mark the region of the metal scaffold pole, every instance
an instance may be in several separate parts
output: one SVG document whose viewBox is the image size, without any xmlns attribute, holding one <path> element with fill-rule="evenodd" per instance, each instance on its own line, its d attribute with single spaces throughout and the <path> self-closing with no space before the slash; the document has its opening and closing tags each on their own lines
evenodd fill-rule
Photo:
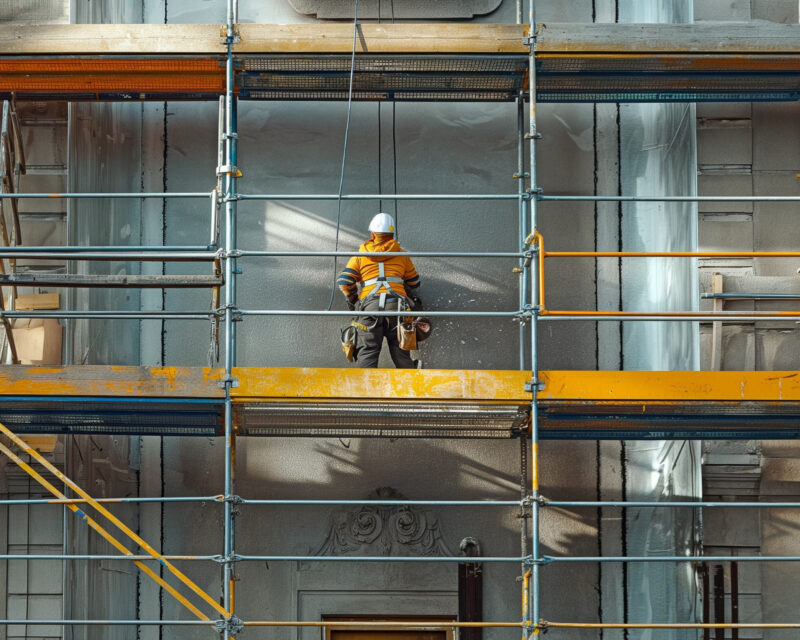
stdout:
<svg viewBox="0 0 800 640">
<path fill-rule="evenodd" d="M 538 259 L 528 260 L 526 270 L 533 270 L 529 278 L 531 293 L 530 300 L 531 306 L 530 331 L 531 369 L 532 378 L 530 383 L 531 399 L 531 535 L 530 576 L 522 580 L 528 602 L 525 608 L 525 633 L 528 638 L 539 633 L 540 607 L 540 586 L 539 541 L 540 531 L 538 446 L 539 442 L 539 428 L 537 391 L 539 387 L 537 342 L 538 338 L 538 320 L 539 310 L 536 305 L 539 298 L 538 288 L 540 263 Z M 536 114 L 536 54 L 535 47 L 536 25 L 536 9 L 535 0 L 529 0 L 529 31 L 528 35 L 529 53 L 529 128 L 528 133 L 530 157 L 529 162 L 530 184 L 529 196 L 530 216 L 530 229 L 532 234 L 536 234 L 538 224 L 538 191 L 536 153 L 536 141 L 538 137 Z"/>
<path fill-rule="evenodd" d="M 235 331 L 236 289 L 236 262 L 234 258 L 236 247 L 236 224 L 237 202 L 236 198 L 237 158 L 237 100 L 234 94 L 234 72 L 232 48 L 235 40 L 235 30 L 237 7 L 237 0 L 227 0 L 227 22 L 226 37 L 227 49 L 226 72 L 226 90 L 224 104 L 225 126 L 224 138 L 225 164 L 217 169 L 218 174 L 224 175 L 225 229 L 224 249 L 225 253 L 225 300 L 224 313 L 225 335 L 225 390 L 224 423 L 225 434 L 224 471 L 225 475 L 223 600 L 223 606 L 231 616 L 221 625 L 223 640 L 229 640 L 237 631 L 234 607 L 234 564 L 235 560 L 233 475 L 234 455 L 233 413 L 231 391 L 234 382 L 232 371 L 236 363 L 236 335 Z"/>
</svg>

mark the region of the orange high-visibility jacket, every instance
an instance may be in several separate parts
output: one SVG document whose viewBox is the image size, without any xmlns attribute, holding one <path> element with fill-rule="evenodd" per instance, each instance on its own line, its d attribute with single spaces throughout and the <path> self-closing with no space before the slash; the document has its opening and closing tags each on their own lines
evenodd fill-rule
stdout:
<svg viewBox="0 0 800 640">
<path fill-rule="evenodd" d="M 384 266 L 384 275 L 388 277 L 401 278 L 403 282 L 391 282 L 387 283 L 394 291 L 404 296 L 408 295 L 407 290 L 417 288 L 420 284 L 420 278 L 410 258 L 403 256 L 352 256 L 339 276 L 336 283 L 347 293 L 351 293 L 358 282 L 365 282 L 379 277 L 379 268 L 378 263 L 383 262 Z M 391 234 L 376 234 L 374 238 L 362 244 L 359 248 L 359 252 L 400 252 L 404 251 Z M 362 299 L 370 295 L 377 285 L 363 286 L 359 297 Z"/>
</svg>

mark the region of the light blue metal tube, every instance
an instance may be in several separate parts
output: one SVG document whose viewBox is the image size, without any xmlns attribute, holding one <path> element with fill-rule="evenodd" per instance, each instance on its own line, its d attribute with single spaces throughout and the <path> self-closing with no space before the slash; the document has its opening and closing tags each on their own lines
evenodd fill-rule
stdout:
<svg viewBox="0 0 800 640">
<path fill-rule="evenodd" d="M 88 199 L 107 198 L 111 199 L 148 198 L 204 198 L 208 197 L 208 193 L 196 192 L 143 192 L 139 193 L 135 192 L 125 192 L 105 193 L 89 192 L 85 193 L 69 192 L 61 193 L 14 193 L 13 196 L 9 195 L 4 196 L 5 198 L 22 199 L 39 199 L 56 198 L 79 199 Z"/>
<path fill-rule="evenodd" d="M 533 386 L 531 404 L 531 469 L 532 487 L 531 524 L 532 534 L 531 555 L 534 562 L 531 571 L 528 612 L 529 616 L 525 630 L 526 637 L 530 638 L 539 631 L 538 626 L 540 618 L 540 564 L 535 561 L 539 559 L 540 547 L 540 516 L 538 478 L 538 466 L 539 424 L 537 391 L 538 379 L 538 326 L 539 316 L 538 309 L 534 309 L 530 320 L 531 332 L 531 382 Z M 529 0 L 529 111 L 529 151 L 531 232 L 535 233 L 538 228 L 538 186 L 536 152 L 537 129 L 536 108 L 537 91 L 535 38 L 536 32 L 536 0 Z M 531 305 L 538 304 L 539 295 L 538 291 L 539 271 L 538 260 L 532 260 L 530 270 Z"/>
<path fill-rule="evenodd" d="M 450 500 L 439 501 L 433 500 L 315 500 L 241 499 L 242 504 L 279 506 L 283 505 L 304 506 L 356 506 L 367 505 L 372 506 L 376 505 L 385 506 L 460 506 L 493 507 L 518 507 L 522 504 L 519 500 L 513 501 L 484 501 Z"/>
<path fill-rule="evenodd" d="M 285 310 L 281 309 L 273 310 L 243 310 L 238 311 L 244 316 L 271 316 L 275 315 L 304 316 L 337 316 L 384 317 L 418 316 L 429 317 L 506 317 L 510 318 L 519 316 L 519 312 L 515 311 L 493 312 L 483 312 L 477 311 L 473 312 L 461 311 L 351 311 L 303 310 Z"/>
<path fill-rule="evenodd" d="M 340 199 L 349 200 L 444 200 L 516 200 L 519 196 L 515 194 L 461 194 L 343 194 Z M 335 200 L 339 198 L 338 194 L 238 194 L 236 199 L 241 200 Z"/>
<path fill-rule="evenodd" d="M 266 562 L 270 561 L 309 562 L 364 562 L 397 563 L 475 563 L 479 564 L 488 563 L 520 563 L 526 559 L 519 557 L 469 557 L 457 556 L 453 557 L 427 556 L 300 556 L 278 555 L 236 555 L 236 560 L 241 562 L 256 561 Z"/>
<path fill-rule="evenodd" d="M 545 201 L 578 202 L 582 201 L 601 202 L 789 202 L 800 201 L 800 196 L 584 196 L 562 195 L 540 195 L 539 200 Z"/>
<path fill-rule="evenodd" d="M 543 556 L 540 562 L 541 564 L 562 563 L 593 563 L 597 562 L 608 563 L 669 562 L 671 563 L 680 562 L 800 562 L 800 556 L 607 556 L 563 557 Z"/>
<path fill-rule="evenodd" d="M 722 508 L 800 508 L 800 502 L 734 502 L 668 501 L 662 502 L 652 501 L 567 501 L 546 500 L 542 502 L 542 507 L 562 507 L 566 508 L 599 507 L 668 507 L 676 508 L 681 507 Z"/>
<path fill-rule="evenodd" d="M 740 299 L 744 300 L 753 299 L 800 299 L 800 293 L 701 293 L 700 297 L 704 299 Z"/>
<path fill-rule="evenodd" d="M 200 502 L 221 502 L 221 496 L 205 496 L 203 497 L 140 497 L 118 498 L 98 498 L 94 501 L 103 504 L 128 503 L 158 503 L 181 502 L 191 503 Z M 59 506 L 63 506 L 66 504 L 83 504 L 89 502 L 81 499 L 70 500 L 48 499 L 4 499 L 0 501 L 0 505 L 52 504 Z"/>
<path fill-rule="evenodd" d="M 208 561 L 219 562 L 219 556 L 210 555 L 200 556 L 192 556 L 166 555 L 158 557 L 147 555 L 124 555 L 118 554 L 114 555 L 68 554 L 1 554 L 0 560 L 51 560 L 55 561 L 74 560 L 125 561 L 151 561 L 160 562 L 162 558 L 169 561 Z"/>
<path fill-rule="evenodd" d="M 233 383 L 232 370 L 236 363 L 236 339 L 233 313 L 236 308 L 236 260 L 229 254 L 225 261 L 225 308 L 224 313 L 225 335 L 225 394 L 224 417 L 225 442 L 224 461 L 224 559 L 223 582 L 223 607 L 232 613 L 233 595 L 231 585 L 234 573 L 233 468 L 233 419 L 231 390 Z M 236 250 L 236 184 L 235 169 L 237 160 L 236 135 L 236 104 L 234 96 L 234 73 L 232 47 L 234 39 L 234 0 L 227 0 L 227 46 L 225 112 L 225 139 L 226 162 L 228 166 L 225 182 L 225 248 L 228 253 Z M 232 637 L 231 625 L 226 625 L 223 631 L 223 639 L 228 640 Z"/>
<path fill-rule="evenodd" d="M 518 259 L 524 257 L 524 252 L 448 252 L 426 251 L 391 252 L 361 252 L 356 250 L 352 251 L 260 251 L 242 250 L 237 252 L 237 257 L 349 257 L 356 254 L 360 257 L 386 257 L 393 256 L 416 257 L 472 258 L 509 258 Z"/>
<path fill-rule="evenodd" d="M 60 625 L 83 626 L 200 626 L 216 626 L 217 620 L 99 620 L 95 619 L 81 620 L 54 619 L 42 620 L 12 619 L 0 619 L 0 625 L 4 626 L 11 625 L 25 625 L 29 626 L 38 625 Z"/>
</svg>

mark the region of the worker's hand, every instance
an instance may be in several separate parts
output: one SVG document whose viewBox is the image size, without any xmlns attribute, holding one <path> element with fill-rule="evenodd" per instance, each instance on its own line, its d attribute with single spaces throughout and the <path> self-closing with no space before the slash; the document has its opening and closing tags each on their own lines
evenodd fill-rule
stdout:
<svg viewBox="0 0 800 640">
<path fill-rule="evenodd" d="M 350 310 L 351 311 L 355 310 L 356 303 L 358 300 L 358 294 L 354 293 L 347 296 L 346 299 L 349 311 Z"/>
<path fill-rule="evenodd" d="M 420 310 L 423 308 L 422 303 L 422 299 L 417 296 L 411 296 L 411 300 L 413 303 L 415 311 L 416 310 Z"/>
</svg>

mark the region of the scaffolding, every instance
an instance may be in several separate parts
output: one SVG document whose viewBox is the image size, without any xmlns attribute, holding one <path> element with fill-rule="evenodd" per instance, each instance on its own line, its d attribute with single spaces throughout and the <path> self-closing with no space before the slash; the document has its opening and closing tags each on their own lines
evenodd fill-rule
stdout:
<svg viewBox="0 0 800 640">
<path fill-rule="evenodd" d="M 347 621 L 241 620 L 235 609 L 235 564 L 255 561 L 509 563 L 522 566 L 523 608 L 519 621 L 425 622 L 425 628 L 517 628 L 529 639 L 549 628 L 634 629 L 800 629 L 800 623 L 572 623 L 547 620 L 541 609 L 541 574 L 545 565 L 576 562 L 800 561 L 800 557 L 659 556 L 555 557 L 541 554 L 540 520 L 543 509 L 563 507 L 743 508 L 800 507 L 800 503 L 615 501 L 557 501 L 543 496 L 539 484 L 540 441 L 545 438 L 606 438 L 799 437 L 800 383 L 757 373 L 555 372 L 539 371 L 538 336 L 541 321 L 674 321 L 777 320 L 800 317 L 800 312 L 651 312 L 556 310 L 546 306 L 545 260 L 566 258 L 731 257 L 800 257 L 800 252 L 574 252 L 546 250 L 539 229 L 539 204 L 548 201 L 800 201 L 799 197 L 601 196 L 544 195 L 537 180 L 537 99 L 543 74 L 545 101 L 654 100 L 795 99 L 798 70 L 762 56 L 746 74 L 735 59 L 726 63 L 737 71 L 727 87 L 705 92 L 702 75 L 694 84 L 659 85 L 635 94 L 623 83 L 564 88 L 566 65 L 554 54 L 541 60 L 537 39 L 543 35 L 531 0 L 525 39 L 488 58 L 427 55 L 403 59 L 419 75 L 405 87 L 386 75 L 386 60 L 359 54 L 356 71 L 371 78 L 349 93 L 342 85 L 347 59 L 324 57 L 334 82 L 267 89 L 283 71 L 318 69 L 323 55 L 263 56 L 238 69 L 235 50 L 241 30 L 259 25 L 238 25 L 236 0 L 227 0 L 224 83 L 213 64 L 182 69 L 193 81 L 178 90 L 196 99 L 222 99 L 218 186 L 212 192 L 15 194 L 14 198 L 193 198 L 210 204 L 208 246 L 75 247 L 17 247 L 6 241 L 0 259 L 55 257 L 68 260 L 116 260 L 198 262 L 211 266 L 208 276 L 105 276 L 4 274 L 1 286 L 40 284 L 67 287 L 203 287 L 212 291 L 211 309 L 154 312 L 113 310 L 2 311 L 3 323 L 19 318 L 183 319 L 224 325 L 222 369 L 135 368 L 69 367 L 57 370 L 14 369 L 4 373 L 0 430 L 20 452 L 40 464 L 79 497 L 71 499 L 5 444 L 0 450 L 52 494 L 52 499 L 0 500 L 0 504 L 56 504 L 69 508 L 122 555 L 4 555 L 1 560 L 99 560 L 132 562 L 188 609 L 197 620 L 0 620 L 3 625 L 209 626 L 227 640 L 246 627 L 334 627 L 352 625 Z M 237 496 L 234 484 L 236 435 L 515 437 L 520 439 L 523 485 L 519 501 L 369 500 L 369 505 L 514 508 L 530 515 L 521 519 L 521 555 L 504 557 L 240 555 L 234 546 L 236 505 L 361 506 L 366 500 L 256 500 Z M 345 251 L 248 251 L 237 248 L 237 203 L 246 200 L 341 200 L 511 200 L 518 205 L 519 250 L 508 252 L 406 252 L 406 256 L 514 259 L 520 283 L 518 309 L 503 311 L 350 312 L 241 308 L 236 294 L 238 259 L 295 256 L 347 257 Z M 469 97 L 474 100 L 514 100 L 517 124 L 516 194 L 245 194 L 238 192 L 237 99 L 279 99 L 447 100 Z M 239 319 L 261 315 L 508 317 L 519 319 L 519 372 L 485 372 L 316 370 L 314 376 L 331 377 L 303 397 L 296 370 L 242 369 L 236 362 L 236 329 Z M 218 496 L 94 499 L 16 434 L 52 432 L 54 426 L 66 432 L 224 436 L 224 488 Z M 221 554 L 205 556 L 163 555 L 104 507 L 105 503 L 215 502 L 223 504 L 224 540 Z M 32 69 L 16 62 L 13 70 L 30 84 L 20 88 L 14 76 L 0 92 L 114 100 L 131 86 L 97 85 L 35 84 L 25 75 Z M 221 604 L 173 565 L 177 561 L 218 562 L 224 575 Z M 176 89 L 173 60 L 147 85 L 137 86 L 144 99 L 158 99 Z M 83 74 L 93 63 L 99 71 L 121 72 L 119 63 L 69 59 L 61 72 Z M 467 72 L 486 82 L 441 90 L 442 78 Z M 349 375 L 371 393 L 355 400 L 334 382 Z M 157 561 L 192 595 L 193 601 L 149 568 Z M 128 401 L 149 418 L 133 429 L 125 420 Z M 361 627 L 418 627 L 420 622 L 360 622 Z M 764 63 L 768 74 L 780 67 L 784 83 L 763 87 Z M 518 25 L 497 25 L 510 41 L 520 33 L 522 10 L 519 2 Z M 84 510 L 87 504 L 114 526 L 104 527 Z M 667 67 L 681 51 L 673 47 L 659 61 Z M 703 429 L 695 426 L 700 415 L 716 418 Z M 39 66 L 52 73 L 59 58 Z M 480 382 L 488 376 L 494 383 L 489 393 Z M 455 378 L 461 385 L 457 393 L 447 391 Z M 743 414 L 744 402 L 758 410 Z M 123 406 L 116 416 L 109 403 Z M 100 393 L 92 381 L 106 382 Z"/>
</svg>

